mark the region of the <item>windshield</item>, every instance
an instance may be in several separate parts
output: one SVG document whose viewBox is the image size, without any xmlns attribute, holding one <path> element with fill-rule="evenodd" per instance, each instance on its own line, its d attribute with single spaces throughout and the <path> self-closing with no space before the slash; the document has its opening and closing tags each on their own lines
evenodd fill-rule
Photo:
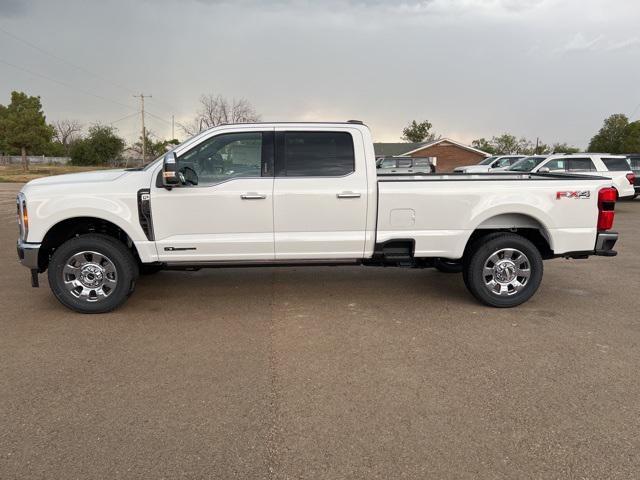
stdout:
<svg viewBox="0 0 640 480">
<path fill-rule="evenodd" d="M 491 164 L 494 160 L 498 158 L 499 157 L 494 156 L 490 156 L 492 157 L 489 157 L 480 162 L 479 165 L 487 165 Z"/>
<path fill-rule="evenodd" d="M 512 171 L 525 172 L 529 172 L 542 162 L 547 157 L 526 157 L 519 160 L 506 170 Z"/>
</svg>

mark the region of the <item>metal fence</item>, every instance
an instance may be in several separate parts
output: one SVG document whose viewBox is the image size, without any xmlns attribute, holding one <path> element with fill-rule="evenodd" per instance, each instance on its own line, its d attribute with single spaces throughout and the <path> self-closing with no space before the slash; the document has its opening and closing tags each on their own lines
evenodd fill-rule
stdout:
<svg viewBox="0 0 640 480">
<path fill-rule="evenodd" d="M 35 165 L 65 165 L 71 161 L 71 157 L 58 157 L 36 156 L 26 156 L 30 164 Z M 22 164 L 22 156 L 0 156 L 0 165 L 18 165 Z"/>
</svg>

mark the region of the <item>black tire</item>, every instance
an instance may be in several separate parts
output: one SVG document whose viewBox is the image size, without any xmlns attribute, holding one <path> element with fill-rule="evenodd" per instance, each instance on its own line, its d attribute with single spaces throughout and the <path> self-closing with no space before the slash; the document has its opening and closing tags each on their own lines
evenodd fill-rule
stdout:
<svg viewBox="0 0 640 480">
<path fill-rule="evenodd" d="M 494 233 L 480 238 L 471 246 L 467 253 L 468 257 L 464 264 L 463 278 L 467 287 L 474 297 L 486 305 L 501 308 L 508 308 L 517 306 L 529 300 L 536 292 L 541 282 L 543 274 L 543 262 L 540 252 L 534 244 L 524 237 L 511 233 Z M 486 277 L 484 271 L 486 265 L 492 270 Z M 491 257 L 495 254 L 500 261 L 492 262 Z M 502 283 L 499 275 L 504 275 Z M 505 256 L 501 259 L 500 252 Z M 523 269 L 516 270 L 516 266 Z M 507 267 L 500 272 L 503 266 Z"/>
<path fill-rule="evenodd" d="M 121 242 L 110 236 L 98 234 L 87 234 L 68 240 L 55 250 L 48 267 L 48 276 L 50 287 L 54 295 L 64 306 L 81 313 L 105 313 L 113 310 L 122 305 L 133 291 L 138 274 L 138 266 L 130 250 Z M 89 278 L 97 283 L 89 288 L 79 280 Z M 86 259 L 86 263 L 81 269 L 74 256 Z M 94 269 L 87 274 L 85 270 L 89 265 Z M 72 292 L 72 282 L 78 285 Z M 111 281 L 100 280 L 109 276 Z M 95 265 L 100 269 L 94 274 Z M 74 273 L 68 273 L 70 266 Z"/>
<path fill-rule="evenodd" d="M 462 261 L 457 261 L 439 258 L 435 258 L 433 265 L 441 273 L 453 273 L 455 274 L 463 272 L 463 266 Z"/>
<path fill-rule="evenodd" d="M 164 269 L 164 265 L 160 264 L 145 264 L 143 263 L 139 265 L 139 269 L 140 275 L 146 276 L 155 274 L 163 270 Z"/>
</svg>

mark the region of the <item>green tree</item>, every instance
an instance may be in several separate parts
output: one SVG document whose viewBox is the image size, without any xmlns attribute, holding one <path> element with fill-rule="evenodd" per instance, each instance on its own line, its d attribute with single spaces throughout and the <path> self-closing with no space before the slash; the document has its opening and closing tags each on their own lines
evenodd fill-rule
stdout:
<svg viewBox="0 0 640 480">
<path fill-rule="evenodd" d="M 483 151 L 492 155 L 496 154 L 497 153 L 494 146 L 491 142 L 491 141 L 484 138 L 480 138 L 472 141 L 472 145 L 473 147 Z"/>
<path fill-rule="evenodd" d="M 10 148 L 7 142 L 6 135 L 4 131 L 4 120 L 6 113 L 7 109 L 4 105 L 0 104 L 0 155 L 6 155 L 11 153 Z"/>
<path fill-rule="evenodd" d="M 11 103 L 3 109 L 0 119 L 0 131 L 6 145 L 10 148 L 20 151 L 22 158 L 22 164 L 25 171 L 29 169 L 27 154 L 38 154 L 43 153 L 53 137 L 54 132 L 52 127 L 46 123 L 46 121 L 39 96 L 29 96 L 23 92 L 12 91 L 11 96 Z"/>
<path fill-rule="evenodd" d="M 98 125 L 94 125 L 89 128 L 88 135 L 83 139 L 76 141 L 70 148 L 71 163 L 75 165 L 104 165 L 116 163 L 120 160 L 126 142 L 116 134 L 116 130 L 112 126 Z"/>
<path fill-rule="evenodd" d="M 580 149 L 576 147 L 568 145 L 567 143 L 554 143 L 550 149 L 550 153 L 563 153 L 570 154 L 577 153 L 581 150 Z"/>
<path fill-rule="evenodd" d="M 496 153 L 501 155 L 512 154 L 520 153 L 520 144 L 517 138 L 513 135 L 505 133 L 497 137 L 492 137 L 491 143 L 494 147 Z"/>
<path fill-rule="evenodd" d="M 432 141 L 438 139 L 435 133 L 431 132 L 432 124 L 427 120 L 419 123 L 414 120 L 408 126 L 403 129 L 403 134 L 402 141 L 409 142 L 418 143 Z"/>
<path fill-rule="evenodd" d="M 151 131 L 146 131 L 146 142 L 145 146 L 146 150 L 147 161 L 157 158 L 165 153 L 174 146 L 180 143 L 177 139 L 167 140 L 154 139 L 155 135 Z M 137 142 L 132 145 L 130 148 L 142 157 L 142 136 L 140 136 Z"/>
<path fill-rule="evenodd" d="M 623 143 L 623 147 L 622 151 L 625 153 L 640 153 L 640 121 L 636 121 L 628 124 L 625 130 L 625 138 Z"/>
<path fill-rule="evenodd" d="M 627 128 L 629 124 L 629 120 L 627 116 L 623 114 L 614 114 L 605 119 L 602 127 L 596 135 L 592 137 L 588 148 L 590 152 L 622 153 L 624 150 L 625 139 L 627 134 Z"/>
</svg>

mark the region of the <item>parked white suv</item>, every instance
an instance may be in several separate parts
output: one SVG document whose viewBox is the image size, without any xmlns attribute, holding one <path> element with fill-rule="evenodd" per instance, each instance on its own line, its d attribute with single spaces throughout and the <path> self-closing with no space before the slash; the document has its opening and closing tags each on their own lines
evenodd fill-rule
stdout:
<svg viewBox="0 0 640 480">
<path fill-rule="evenodd" d="M 527 162 L 523 160 L 509 168 L 506 172 L 523 172 L 526 164 L 532 167 L 526 171 L 536 173 L 565 173 L 594 175 L 611 178 L 620 199 L 632 199 L 635 194 L 634 186 L 635 176 L 625 156 L 620 155 L 594 154 L 555 155 L 548 156 L 542 161 L 537 162 L 533 161 Z M 531 159 L 539 159 L 542 157 L 527 157 Z"/>
<path fill-rule="evenodd" d="M 494 169 L 505 169 L 512 165 L 525 156 L 523 155 L 504 155 L 502 156 L 492 156 L 485 159 L 478 164 L 474 165 L 458 167 L 454 169 L 454 173 L 484 173 L 489 172 Z"/>
</svg>

